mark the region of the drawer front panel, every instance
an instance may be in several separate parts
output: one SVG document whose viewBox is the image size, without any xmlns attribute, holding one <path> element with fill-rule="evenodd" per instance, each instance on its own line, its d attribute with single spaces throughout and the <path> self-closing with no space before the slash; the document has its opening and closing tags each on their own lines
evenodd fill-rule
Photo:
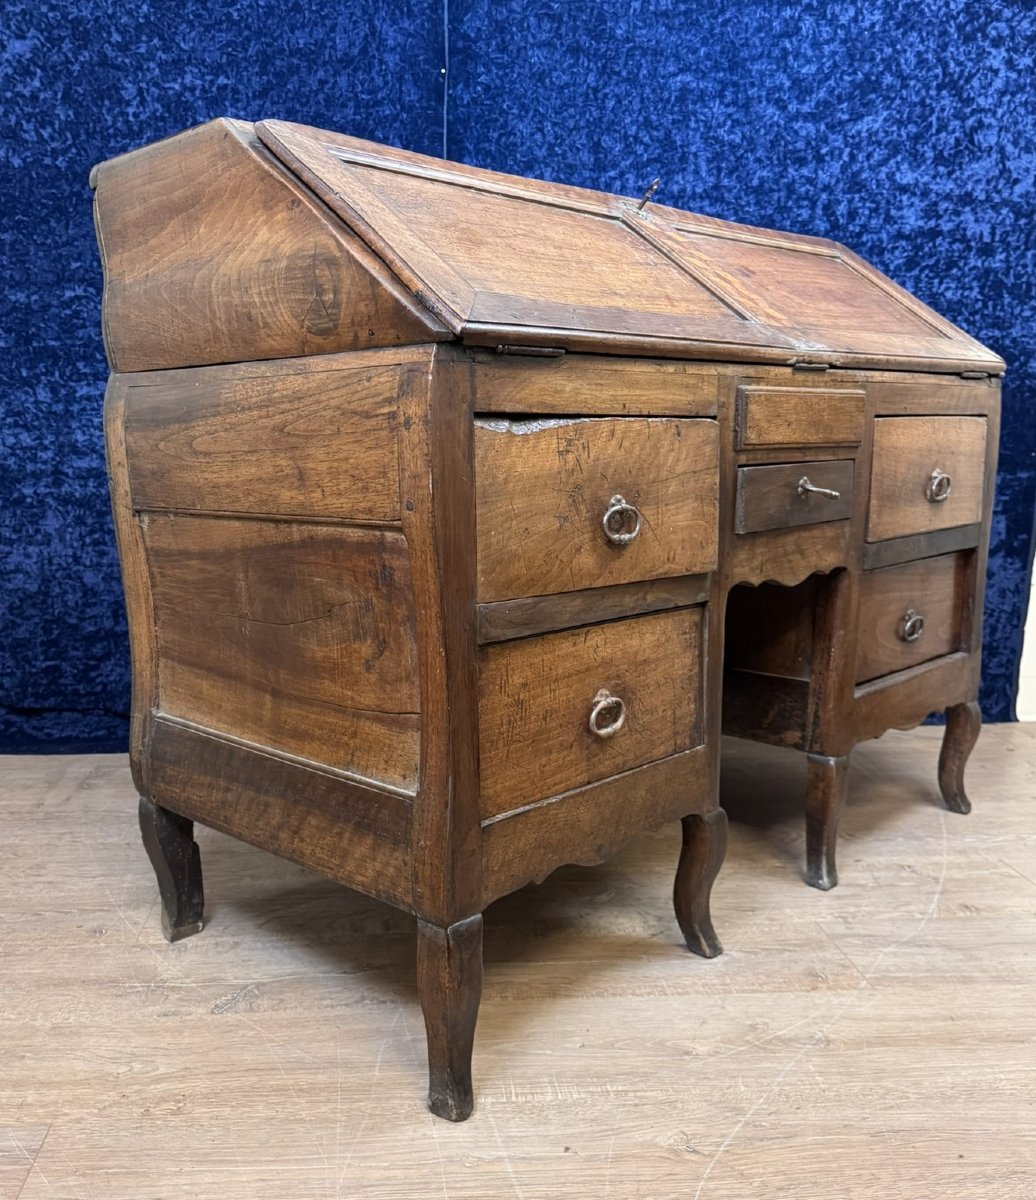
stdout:
<svg viewBox="0 0 1036 1200">
<path fill-rule="evenodd" d="M 718 429 L 712 420 L 656 418 L 576 419 L 572 420 L 478 421 L 475 433 L 479 601 L 488 602 L 710 571 L 716 566 L 718 525 Z"/>
<path fill-rule="evenodd" d="M 961 625 L 964 602 L 966 554 L 946 555 L 864 573 L 861 586 L 856 682 L 860 683 L 907 668 L 958 650 L 961 643 Z"/>
<path fill-rule="evenodd" d="M 891 417 L 875 419 L 867 541 L 875 541 L 981 522 L 987 430 L 986 417 L 935 416 L 931 417 Z"/>
<path fill-rule="evenodd" d="M 737 478 L 735 532 L 741 534 L 849 519 L 853 509 L 854 464 L 851 459 L 738 468 Z"/>
<path fill-rule="evenodd" d="M 856 445 L 862 440 L 865 410 L 865 393 L 861 390 L 841 390 L 745 386 L 738 389 L 735 430 L 736 449 L 746 449 L 782 446 L 802 447 L 828 445 Z"/>
<path fill-rule="evenodd" d="M 481 659 L 479 717 L 483 818 L 493 817 L 702 744 L 702 671 L 701 664 L 704 610 L 701 606 L 486 647 Z"/>
</svg>

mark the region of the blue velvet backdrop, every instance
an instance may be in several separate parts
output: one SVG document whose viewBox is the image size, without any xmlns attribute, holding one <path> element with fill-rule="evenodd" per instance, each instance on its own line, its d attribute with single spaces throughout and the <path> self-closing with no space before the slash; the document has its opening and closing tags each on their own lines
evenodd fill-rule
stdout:
<svg viewBox="0 0 1036 1200">
<path fill-rule="evenodd" d="M 987 605 L 983 705 L 990 720 L 1011 718 L 1032 544 L 1036 470 L 1036 430 L 1027 410 L 1034 387 L 1036 159 L 1036 10 L 1024 0 L 911 0 L 675 3 L 664 0 L 451 0 L 445 3 L 336 1 L 162 5 L 8 0 L 1 22 L 3 292 L 0 517 L 0 750 L 106 749 L 125 745 L 128 677 L 125 625 L 105 489 L 100 413 L 106 371 L 99 331 L 100 280 L 86 179 L 93 162 L 215 116 L 273 116 L 320 125 L 430 153 L 444 149 L 444 85 L 448 91 L 446 153 L 473 164 L 634 194 L 660 174 L 659 201 L 751 223 L 831 236 L 847 244 L 1007 358 L 1003 441 Z"/>
</svg>

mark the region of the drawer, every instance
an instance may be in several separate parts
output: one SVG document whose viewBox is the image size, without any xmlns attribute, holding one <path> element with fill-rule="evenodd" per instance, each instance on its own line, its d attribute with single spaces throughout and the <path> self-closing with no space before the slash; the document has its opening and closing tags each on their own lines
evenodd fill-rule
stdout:
<svg viewBox="0 0 1036 1200">
<path fill-rule="evenodd" d="M 847 459 L 804 462 L 789 464 L 739 467 L 737 474 L 735 530 L 738 534 L 780 529 L 846 519 L 852 515 L 853 505 L 854 461 Z"/>
<path fill-rule="evenodd" d="M 702 650 L 704 607 L 694 607 L 489 646 L 482 652 L 479 691 L 480 762 L 483 818 L 493 817 L 702 744 Z"/>
<path fill-rule="evenodd" d="M 745 386 L 738 388 L 735 423 L 735 445 L 738 450 L 781 446 L 804 447 L 828 445 L 858 445 L 862 440 L 865 412 L 865 394 L 862 390 Z"/>
<path fill-rule="evenodd" d="M 668 418 L 609 418 L 605 419 L 478 420 L 475 428 L 478 600 L 484 602 L 571 591 L 670 576 L 708 572 L 716 566 L 718 526 L 718 429 L 713 420 Z"/>
<path fill-rule="evenodd" d="M 926 416 L 922 417 L 887 417 L 875 419 L 867 541 L 876 541 L 980 522 L 982 518 L 987 430 L 986 417 Z"/>
<path fill-rule="evenodd" d="M 863 573 L 861 587 L 858 646 L 855 679 L 860 683 L 960 650 L 967 553 L 955 553 Z"/>
</svg>

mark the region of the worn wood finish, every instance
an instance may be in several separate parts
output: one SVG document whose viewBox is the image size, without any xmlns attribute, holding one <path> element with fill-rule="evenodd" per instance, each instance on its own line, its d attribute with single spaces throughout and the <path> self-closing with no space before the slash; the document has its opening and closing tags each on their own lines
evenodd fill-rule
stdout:
<svg viewBox="0 0 1036 1200">
<path fill-rule="evenodd" d="M 709 571 L 716 565 L 718 431 L 713 421 L 626 418 L 593 420 L 478 420 L 475 431 L 479 600 L 487 602 Z M 633 538 L 623 545 L 609 540 L 603 524 L 616 496 L 640 513 L 618 522 L 617 536 Z"/>
<path fill-rule="evenodd" d="M 265 747 L 215 736 L 190 724 L 158 717 L 149 749 L 151 802 L 308 867 L 364 893 L 410 909 L 412 893 L 410 840 L 412 801 L 408 797 L 379 790 L 323 770 L 308 761 L 274 754 Z"/>
<path fill-rule="evenodd" d="M 724 579 L 728 584 L 773 582 L 792 587 L 815 574 L 825 574 L 846 565 L 850 555 L 852 527 L 848 520 L 839 520 L 808 526 L 800 526 L 732 537 L 725 545 L 722 562 Z M 732 503 L 728 509 L 728 517 L 732 529 L 734 507 Z"/>
<path fill-rule="evenodd" d="M 735 519 L 735 532 L 743 534 L 842 520 L 850 516 L 854 503 L 853 485 L 854 467 L 852 460 L 798 462 L 793 464 L 764 466 L 746 466 L 738 468 Z M 835 494 L 827 495 L 810 491 L 804 482 Z"/>
<path fill-rule="evenodd" d="M 951 554 L 863 573 L 860 584 L 860 627 L 863 635 L 858 639 L 855 678 L 857 684 L 901 670 L 960 649 L 966 555 Z"/>
<path fill-rule="evenodd" d="M 946 711 L 946 724 L 938 765 L 939 786 L 946 807 L 951 811 L 965 815 L 971 811 L 971 803 L 964 789 L 964 770 L 980 733 L 982 725 L 981 709 L 976 701 L 949 706 Z"/>
<path fill-rule="evenodd" d="M 139 821 L 143 843 L 156 875 L 160 895 L 163 933 L 168 943 L 176 942 L 201 931 L 203 927 L 204 897 L 200 852 L 193 836 L 193 821 L 160 807 L 141 797 L 139 801 Z"/>
<path fill-rule="evenodd" d="M 480 911 L 481 869 L 477 628 L 475 614 L 474 446 L 469 375 L 445 348 L 436 350 L 422 371 L 415 368 L 407 377 L 402 398 L 401 450 L 404 529 L 412 555 L 417 617 L 422 723 L 420 785 L 415 802 L 413 842 L 413 892 L 415 909 L 423 919 L 445 928 Z"/>
<path fill-rule="evenodd" d="M 855 445 L 861 441 L 864 429 L 866 393 L 861 389 L 819 389 L 744 386 L 738 389 L 735 417 L 735 449 L 742 450 L 766 447 L 789 447 L 793 449 L 816 446 Z"/>
<path fill-rule="evenodd" d="M 954 551 L 978 547 L 982 543 L 984 534 L 983 525 L 973 524 L 874 543 L 868 543 L 864 546 L 862 566 L 867 570 L 897 565 L 917 559 L 927 558 Z"/>
<path fill-rule="evenodd" d="M 478 635 L 481 643 L 504 641 L 590 623 L 706 603 L 709 598 L 709 577 L 704 575 L 692 575 L 537 597 L 531 597 L 478 605 Z"/>
<path fill-rule="evenodd" d="M 158 679 L 158 657 L 150 577 L 143 531 L 134 511 L 130 495 L 125 430 L 126 385 L 120 376 L 111 376 L 105 394 L 103 419 L 110 496 L 128 620 L 131 670 L 130 761 L 138 794 L 150 796 L 148 750 L 151 716 L 157 705 Z"/>
<path fill-rule="evenodd" d="M 718 795 L 720 727 L 808 753 L 812 882 L 833 884 L 835 832 L 849 754 L 859 741 L 950 707 L 940 782 L 951 806 L 963 807 L 963 768 L 975 737 L 982 598 L 997 434 L 997 383 L 954 377 L 955 371 L 1000 373 L 1003 362 L 844 249 L 823 240 L 748 228 L 603 193 L 498 175 L 297 126 L 219 121 L 97 168 L 95 210 L 105 272 L 106 342 L 115 374 L 105 404 L 112 497 L 128 600 L 134 677 L 131 759 L 170 932 L 200 921 L 200 879 L 190 822 L 208 824 L 417 916 L 418 987 L 427 1025 L 432 1111 L 455 1120 L 472 1111 L 471 1052 L 481 979 L 481 910 L 568 863 L 599 863 L 646 827 L 686 818 L 673 900 L 688 945 L 707 956 L 719 952 L 708 900 L 724 847 Z M 952 607 L 950 651 L 913 666 L 888 654 L 858 687 L 857 656 L 888 649 L 871 631 L 893 579 L 921 578 Z M 954 488 L 933 524 L 906 474 L 916 447 L 953 451 Z M 841 495 L 798 497 L 801 477 Z M 377 1052 L 371 1078 L 392 1068 Z M 956 559 L 952 588 L 940 563 Z"/>
<path fill-rule="evenodd" d="M 104 320 L 105 343 L 113 369 L 126 372 L 255 359 L 273 359 L 434 340 L 449 335 L 442 325 L 406 292 L 363 243 L 351 234 L 259 144 L 249 123 L 222 119 L 102 164 L 94 170 L 95 221 L 105 269 Z"/>
<path fill-rule="evenodd" d="M 558 357 L 532 357 L 474 352 L 473 380 L 476 412 L 510 414 L 516 413 L 567 416 L 579 414 L 637 416 L 713 417 L 717 414 L 719 377 L 714 369 L 698 364 L 645 360 L 627 360 L 589 355 L 565 355 Z"/>
<path fill-rule="evenodd" d="M 399 475 L 396 439 L 397 397 L 402 369 L 391 350 L 347 357 L 323 356 L 277 363 L 252 363 L 190 371 L 150 372 L 125 376 L 126 399 L 125 430 L 132 502 L 136 508 L 251 513 L 260 515 L 335 518 L 372 522 L 400 521 Z M 191 397 L 185 412 L 184 395 Z"/>
<path fill-rule="evenodd" d="M 429 1068 L 428 1105 L 434 1115 L 456 1122 L 466 1120 L 473 1110 L 473 1093 L 471 1063 L 474 1036 L 482 988 L 482 951 L 483 919 L 480 913 L 443 929 L 419 919 L 417 925 L 417 988 L 426 1027 Z"/>
<path fill-rule="evenodd" d="M 703 814 L 689 814 L 682 819 L 682 847 L 674 885 L 674 910 L 688 948 L 703 957 L 712 958 L 722 953 L 722 946 L 713 927 L 710 911 L 711 888 L 725 856 L 727 839 L 727 817 L 721 807 Z"/>
<path fill-rule="evenodd" d="M 745 742 L 728 742 L 723 789 L 731 810 L 730 843 L 711 906 L 728 952 L 708 963 L 684 951 L 670 896 L 681 831 L 676 820 L 637 838 L 598 868 L 570 868 L 504 899 L 484 914 L 485 980 L 475 1047 L 476 1114 L 460 1128 L 428 1116 L 421 1012 L 414 989 L 415 920 L 203 827 L 196 832 L 209 875 L 210 922 L 203 935 L 169 948 L 157 922 L 155 882 L 133 828 L 136 793 L 123 755 L 6 756 L 0 770 L 0 810 L 4 815 L 4 985 L 0 992 L 5 1094 L 0 1145 L 0 1195 L 18 1200 L 169 1200 L 189 1195 L 197 1200 L 495 1199 L 517 1195 L 543 1200 L 690 1200 L 708 1170 L 699 1200 L 861 1200 L 1026 1200 L 1032 1176 L 1032 1047 L 1036 1040 L 1036 852 L 1031 803 L 1036 724 L 987 725 L 968 767 L 976 808 L 967 819 L 950 816 L 928 795 L 943 729 L 893 733 L 855 750 L 843 828 L 842 883 L 829 895 L 794 885 L 792 867 L 801 849 L 801 759 Z M 762 778 L 770 800 L 764 812 L 755 799 Z"/>
<path fill-rule="evenodd" d="M 531 882 L 541 882 L 557 868 L 570 863 L 593 865 L 604 861 L 639 831 L 694 812 L 702 813 L 716 809 L 716 800 L 709 760 L 710 747 L 702 746 L 487 820 L 483 826 L 483 906 Z"/>
<path fill-rule="evenodd" d="M 787 678 L 807 681 L 811 678 L 813 659 L 814 611 L 819 578 L 812 577 L 793 587 L 765 583 L 754 587 L 744 585 L 731 588 L 727 598 L 727 632 L 728 649 L 725 658 L 727 668 L 759 672 Z"/>
<path fill-rule="evenodd" d="M 703 737 L 701 682 L 702 650 L 702 609 L 693 608 L 632 618 L 488 647 L 483 651 L 480 678 L 481 808 L 483 820 L 699 745 Z M 615 698 L 615 711 L 601 711 L 597 735 L 591 728 L 592 714 L 603 692 Z M 614 735 L 607 731 L 621 721 Z"/>
<path fill-rule="evenodd" d="M 830 757 L 818 754 L 807 754 L 806 826 L 806 883 L 824 892 L 837 885 L 836 849 L 838 828 L 847 799 L 849 756 Z"/>
<path fill-rule="evenodd" d="M 867 541 L 874 541 L 969 524 L 982 520 L 987 430 L 985 417 L 921 417 L 880 418 L 875 421 Z M 941 501 L 931 499 L 928 489 L 934 471 L 945 473 L 952 481 L 949 495 Z"/>
<path fill-rule="evenodd" d="M 414 790 L 417 778 L 420 716 L 412 586 L 406 543 L 400 533 L 330 526 L 160 515 L 149 518 L 145 535 L 151 569 L 159 661 L 158 703 L 162 712 L 395 787 Z"/>
</svg>

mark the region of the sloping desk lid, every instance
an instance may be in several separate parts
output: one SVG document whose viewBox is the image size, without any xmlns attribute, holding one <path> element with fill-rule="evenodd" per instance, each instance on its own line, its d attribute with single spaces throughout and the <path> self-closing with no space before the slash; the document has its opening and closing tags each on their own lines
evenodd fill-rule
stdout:
<svg viewBox="0 0 1036 1200">
<path fill-rule="evenodd" d="M 763 362 L 821 361 L 830 363 L 950 371 L 976 369 L 1000 373 L 1002 360 L 845 249 L 829 241 L 750 228 L 650 204 L 641 209 L 629 198 L 485 171 L 298 125 L 266 120 L 255 127 L 260 140 L 370 246 L 417 299 L 469 345 L 509 344 Z"/>
</svg>

